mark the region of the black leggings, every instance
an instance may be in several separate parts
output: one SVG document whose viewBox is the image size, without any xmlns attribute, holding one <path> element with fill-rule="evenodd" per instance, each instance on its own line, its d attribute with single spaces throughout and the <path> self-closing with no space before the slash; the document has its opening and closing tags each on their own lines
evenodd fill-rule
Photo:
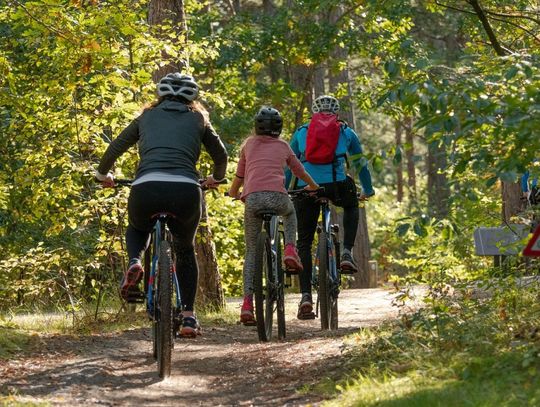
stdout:
<svg viewBox="0 0 540 407">
<path fill-rule="evenodd" d="M 129 224 L 126 233 L 126 242 L 129 258 L 140 258 L 142 253 L 148 246 L 150 234 L 154 225 L 153 216 L 159 213 L 167 213 L 171 215 L 168 225 L 173 235 L 173 249 L 176 256 L 176 271 L 181 291 L 182 305 L 186 311 L 193 311 L 198 281 L 198 268 L 195 256 L 194 241 L 201 214 L 201 188 L 195 184 L 176 182 L 158 182 L 152 181 L 136 185 L 131 188 L 128 205 Z"/>
<path fill-rule="evenodd" d="M 315 198 L 309 198 L 294 199 L 294 202 L 297 216 L 298 230 L 298 242 L 297 246 L 299 255 L 304 269 L 299 274 L 301 293 L 311 293 L 312 259 L 312 245 L 319 216 L 321 210 L 320 205 Z M 325 189 L 324 196 L 328 197 L 332 202 L 336 206 L 342 207 L 344 211 L 343 218 L 344 236 L 343 247 L 350 250 L 354 245 L 359 220 L 358 201 L 356 193 L 356 187 L 354 182 L 349 176 L 346 180 L 335 183 L 321 184 Z"/>
</svg>

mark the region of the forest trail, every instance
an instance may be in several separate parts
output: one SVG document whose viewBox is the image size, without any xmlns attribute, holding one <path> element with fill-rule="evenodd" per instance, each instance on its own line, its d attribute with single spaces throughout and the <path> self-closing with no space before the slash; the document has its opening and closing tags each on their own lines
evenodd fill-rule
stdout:
<svg viewBox="0 0 540 407">
<path fill-rule="evenodd" d="M 392 306 L 393 294 L 386 290 L 385 289 L 344 290 L 340 296 L 339 309 L 340 327 L 337 332 L 321 332 L 319 319 L 308 321 L 296 320 L 296 306 L 300 296 L 291 294 L 287 296 L 287 340 L 260 344 L 255 327 L 216 325 L 203 327 L 203 335 L 191 340 L 180 339 L 174 344 L 172 376 L 161 382 L 157 376 L 155 363 L 151 355 L 150 328 L 136 329 L 113 334 L 77 337 L 57 336 L 42 339 L 39 349 L 26 356 L 0 362 L 0 393 L 17 395 L 17 401 L 48 402 L 54 405 L 99 405 L 103 406 L 150 405 L 258 406 L 262 405 L 283 406 L 319 405 L 324 396 L 309 391 L 306 385 L 315 384 L 325 377 L 335 377 L 343 362 L 342 350 L 345 336 L 363 327 L 379 325 L 382 321 L 397 317 L 398 309 Z M 232 306 L 239 310 L 239 302 L 234 301 Z"/>
</svg>

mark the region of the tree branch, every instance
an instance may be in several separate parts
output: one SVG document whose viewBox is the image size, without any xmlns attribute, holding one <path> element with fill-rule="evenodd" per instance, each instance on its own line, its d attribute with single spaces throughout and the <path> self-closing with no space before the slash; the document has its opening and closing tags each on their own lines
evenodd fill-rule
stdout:
<svg viewBox="0 0 540 407">
<path fill-rule="evenodd" d="M 496 36 L 485 13 L 480 5 L 478 0 L 466 0 L 473 8 L 480 21 L 481 22 L 494 50 L 499 56 L 503 56 L 507 55 L 507 51 L 503 49 Z"/>
<path fill-rule="evenodd" d="M 485 10 L 486 14 L 507 18 L 512 18 L 523 19 L 531 21 L 539 25 L 540 25 L 540 19 L 534 18 L 526 15 L 520 14 L 515 14 L 501 13 L 488 10 Z"/>
<path fill-rule="evenodd" d="M 540 37 L 539 37 L 532 31 L 518 24 L 503 18 L 492 17 L 492 20 L 499 21 L 504 23 L 515 27 L 521 30 L 531 36 L 536 42 L 540 43 Z"/>
<path fill-rule="evenodd" d="M 476 13 L 472 11 L 464 9 L 459 8 L 454 6 L 449 6 L 451 5 L 444 4 L 438 1 L 435 1 L 435 5 L 436 4 L 442 7 L 452 10 L 467 14 L 471 14 L 476 15 Z"/>
<path fill-rule="evenodd" d="M 13 0 L 19 7 L 23 9 L 28 16 L 33 20 L 58 36 L 65 39 L 73 44 L 77 44 L 78 43 L 74 41 L 63 33 L 57 29 L 47 24 L 40 20 L 36 17 L 26 8 L 24 4 L 17 0 Z"/>
</svg>

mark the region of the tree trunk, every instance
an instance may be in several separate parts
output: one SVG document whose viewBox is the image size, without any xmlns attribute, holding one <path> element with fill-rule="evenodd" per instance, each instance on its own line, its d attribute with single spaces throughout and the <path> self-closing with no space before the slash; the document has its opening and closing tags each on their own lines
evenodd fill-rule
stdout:
<svg viewBox="0 0 540 407">
<path fill-rule="evenodd" d="M 315 69 L 313 85 L 314 89 L 314 93 L 313 97 L 317 97 L 326 93 L 325 88 L 325 70 L 324 66 L 320 63 Z"/>
<path fill-rule="evenodd" d="M 176 29 L 177 34 L 183 34 L 187 37 L 187 28 L 184 9 L 184 0 L 151 0 L 148 7 L 148 24 L 155 26 L 159 26 L 168 22 Z M 178 60 L 174 62 L 164 49 L 162 52 L 162 58 L 169 61 L 169 63 L 155 70 L 152 76 L 154 82 L 156 83 L 164 76 L 169 73 L 180 71 L 187 65 L 187 61 Z M 163 35 L 167 36 L 169 32 L 164 32 Z"/>
<path fill-rule="evenodd" d="M 405 128 L 406 136 L 406 150 L 405 148 L 407 163 L 408 185 L 409 189 L 410 201 L 412 202 L 416 200 L 416 179 L 414 157 L 414 143 L 412 127 L 412 118 L 409 117 L 404 120 L 403 124 Z"/>
<path fill-rule="evenodd" d="M 526 209 L 526 203 L 521 198 L 522 196 L 520 183 L 516 183 L 502 182 L 501 188 L 502 192 L 502 219 L 505 224 L 511 222 L 511 218 L 515 216 L 521 212 Z"/>
<path fill-rule="evenodd" d="M 403 190 L 404 192 L 403 183 L 403 160 L 401 159 L 397 164 L 396 162 L 396 178 L 397 202 L 403 202 L 404 195 Z M 402 127 L 400 122 L 397 119 L 394 123 L 395 127 L 395 139 L 396 149 L 402 149 Z"/>
<path fill-rule="evenodd" d="M 280 63 L 273 58 L 270 58 L 267 67 L 267 71 L 269 76 L 272 83 L 276 83 L 279 79 L 283 77 L 283 70 Z M 276 7 L 271 0 L 263 0 L 263 12 L 266 18 L 270 19 L 274 16 L 276 11 Z"/>
<path fill-rule="evenodd" d="M 433 142 L 428 145 L 427 169 L 428 209 L 429 213 L 437 219 L 444 219 L 448 214 L 448 208 L 449 190 L 446 175 L 444 171 L 447 165 L 446 154 L 446 150 L 443 143 Z"/>
<path fill-rule="evenodd" d="M 197 300 L 198 308 L 217 310 L 222 309 L 225 304 L 223 291 L 217 261 L 216 253 L 211 230 L 208 225 L 208 215 L 205 197 L 203 193 L 201 208 L 201 221 L 197 233 L 195 246 L 197 261 L 199 268 L 199 278 Z"/>
<path fill-rule="evenodd" d="M 359 224 L 354 246 L 353 251 L 353 255 L 359 269 L 358 273 L 353 275 L 353 280 L 351 284 L 351 288 L 375 288 L 377 285 L 377 279 L 375 271 L 370 266 L 370 261 L 371 255 L 369 238 L 367 224 L 367 216 L 365 206 L 359 207 Z"/>
</svg>

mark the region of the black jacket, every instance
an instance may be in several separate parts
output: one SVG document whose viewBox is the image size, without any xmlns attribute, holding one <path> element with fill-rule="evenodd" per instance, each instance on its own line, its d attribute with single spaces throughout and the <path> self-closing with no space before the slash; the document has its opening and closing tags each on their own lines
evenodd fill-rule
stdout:
<svg viewBox="0 0 540 407">
<path fill-rule="evenodd" d="M 150 172 L 163 172 L 175 175 L 183 175 L 196 181 L 200 178 L 196 167 L 200 154 L 202 143 L 214 162 L 213 177 L 218 180 L 225 178 L 228 155 L 225 147 L 210 123 L 206 122 L 201 112 L 193 111 L 185 104 L 169 100 L 165 100 L 157 106 L 144 112 L 137 118 L 131 122 L 109 146 L 101 160 L 97 169 L 99 173 L 105 174 L 110 170 L 116 159 L 138 141 L 140 160 L 137 171 L 136 178 Z"/>
</svg>

